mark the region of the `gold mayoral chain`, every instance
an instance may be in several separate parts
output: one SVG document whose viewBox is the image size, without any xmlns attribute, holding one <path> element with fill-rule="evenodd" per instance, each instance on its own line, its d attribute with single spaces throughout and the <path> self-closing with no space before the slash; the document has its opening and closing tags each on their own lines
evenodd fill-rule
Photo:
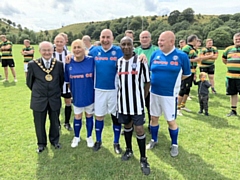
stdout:
<svg viewBox="0 0 240 180">
<path fill-rule="evenodd" d="M 55 65 L 56 61 L 55 57 L 52 61 L 52 63 L 50 69 L 48 69 L 44 68 L 42 64 L 36 60 L 35 61 L 42 70 L 47 73 L 45 77 L 45 80 L 48 81 L 52 81 L 53 77 L 50 73 L 53 69 Z"/>
</svg>

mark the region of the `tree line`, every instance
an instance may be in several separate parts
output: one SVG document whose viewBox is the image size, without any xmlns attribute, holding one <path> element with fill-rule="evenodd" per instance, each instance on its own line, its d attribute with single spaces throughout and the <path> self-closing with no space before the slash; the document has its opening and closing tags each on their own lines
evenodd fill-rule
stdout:
<svg viewBox="0 0 240 180">
<path fill-rule="evenodd" d="M 194 10 L 191 8 L 187 8 L 181 12 L 177 10 L 172 11 L 169 15 L 156 16 L 132 16 L 124 18 L 120 18 L 112 20 L 97 22 L 89 22 L 81 32 L 75 34 L 71 31 L 67 32 L 69 39 L 69 45 L 75 39 L 80 38 L 84 35 L 88 35 L 94 40 L 98 40 L 101 30 L 107 28 L 111 29 L 114 35 L 116 42 L 119 42 L 124 35 L 125 30 L 130 29 L 135 32 L 135 40 L 138 41 L 139 34 L 144 30 L 148 30 L 152 35 L 153 44 L 157 44 L 157 41 L 160 33 L 167 30 L 171 30 L 175 33 L 176 37 L 176 43 L 181 39 L 185 39 L 192 34 L 196 34 L 200 39 L 204 40 L 211 37 L 214 41 L 214 45 L 218 47 L 224 47 L 229 46 L 232 42 L 232 38 L 235 33 L 240 32 L 240 13 L 232 14 L 223 14 L 218 16 L 212 15 L 210 19 L 206 20 L 205 19 L 207 16 L 199 14 L 195 14 Z M 22 43 L 24 39 L 30 39 L 33 44 L 37 44 L 44 40 L 53 41 L 54 37 L 62 30 L 54 30 L 51 34 L 48 30 L 37 32 L 37 33 L 25 27 L 23 29 L 20 24 L 16 25 L 17 24 L 7 19 L 1 18 L 0 20 L 6 23 L 6 27 L 0 25 L 0 30 L 2 34 L 6 34 L 10 40 L 14 43 Z M 10 28 L 17 28 L 17 33 L 13 33 Z M 76 28 L 78 26 L 72 26 Z"/>
</svg>

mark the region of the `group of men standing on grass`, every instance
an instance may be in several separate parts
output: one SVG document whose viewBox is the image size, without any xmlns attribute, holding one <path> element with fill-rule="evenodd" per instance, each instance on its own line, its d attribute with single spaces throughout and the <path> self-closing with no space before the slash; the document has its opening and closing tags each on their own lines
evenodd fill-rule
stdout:
<svg viewBox="0 0 240 180">
<path fill-rule="evenodd" d="M 126 145 L 126 150 L 122 156 L 122 160 L 127 160 L 133 155 L 132 140 L 132 134 L 135 129 L 140 155 L 140 165 L 142 172 L 146 175 L 150 174 L 150 166 L 147 160 L 145 149 L 151 149 L 157 144 L 159 127 L 158 120 L 162 113 L 167 121 L 171 140 L 170 154 L 173 158 L 178 155 L 178 135 L 179 129 L 176 122 L 177 110 L 186 109 L 185 104 L 190 92 L 190 88 L 196 77 L 196 67 L 200 66 L 200 71 L 208 74 L 212 87 L 212 92 L 216 93 L 214 86 L 214 63 L 217 58 L 218 52 L 211 39 L 206 39 L 206 47 L 202 49 L 199 56 L 197 50 L 198 39 L 196 35 L 189 36 L 186 45 L 180 50 L 175 47 L 175 34 L 169 30 L 160 34 L 157 46 L 152 45 L 150 32 L 146 31 L 141 32 L 139 37 L 141 45 L 135 49 L 133 45 L 133 31 L 128 30 L 120 42 L 120 47 L 113 45 L 113 34 L 111 30 L 105 28 L 100 35 L 101 46 L 92 47 L 90 37 L 86 36 L 81 40 L 74 41 L 71 54 L 66 48 L 67 39 L 64 34 L 60 34 L 55 37 L 54 44 L 44 41 L 39 44 L 39 50 L 41 57 L 28 63 L 27 86 L 32 90 L 31 101 L 31 108 L 33 112 L 35 128 L 38 142 L 38 153 L 44 152 L 47 144 L 45 125 L 47 113 L 49 116 L 50 122 L 49 141 L 57 149 L 61 148 L 59 141 L 59 130 L 60 124 L 59 117 L 61 105 L 61 96 L 64 97 L 65 107 L 65 120 L 64 127 L 68 130 L 72 130 L 70 119 L 72 110 L 71 105 L 73 100 L 74 114 L 75 118 L 73 123 L 74 137 L 71 146 L 76 148 L 80 140 L 82 113 L 86 111 L 86 117 L 88 134 L 87 139 L 87 147 L 93 147 L 93 151 L 98 151 L 102 144 L 102 131 L 104 127 L 104 118 L 106 114 L 111 114 L 114 135 L 113 146 L 115 153 L 122 154 L 122 149 L 119 143 L 121 124 L 124 124 L 124 134 Z M 227 48 L 223 54 L 223 62 L 228 66 L 227 80 L 227 94 L 231 96 L 232 110 L 228 116 L 237 115 L 236 107 L 240 84 L 240 71 L 237 67 L 240 59 L 240 32 L 233 36 L 234 45 Z M 85 98 L 70 93 L 69 89 L 78 90 L 74 87 L 82 87 L 83 93 L 87 93 L 83 87 L 91 82 L 89 77 L 96 82 L 87 88 L 94 89 L 94 94 L 89 96 L 94 98 L 94 102 L 88 102 L 82 106 L 77 103 Z M 1 34 L 1 48 L 3 61 L 11 52 L 11 43 Z M 22 52 L 26 63 L 33 57 L 34 48 L 31 48 L 29 40 L 24 40 L 25 47 Z M 148 111 L 148 128 L 151 134 L 151 141 L 146 145 L 146 137 L 143 126 L 145 122 L 145 105 Z M 72 70 L 77 67 L 79 68 L 93 66 L 95 70 L 91 68 L 84 75 L 79 70 L 72 74 Z M 95 144 L 91 135 L 93 124 L 95 124 L 96 139 Z M 93 123 L 93 112 L 95 116 L 95 123 Z M 91 58 L 87 58 L 87 53 Z M 205 111 L 205 116 L 209 113 Z M 2 65 L 6 66 L 5 61 Z M 183 44 L 184 40 L 179 42 Z M 94 63 L 89 65 L 90 61 Z"/>
</svg>

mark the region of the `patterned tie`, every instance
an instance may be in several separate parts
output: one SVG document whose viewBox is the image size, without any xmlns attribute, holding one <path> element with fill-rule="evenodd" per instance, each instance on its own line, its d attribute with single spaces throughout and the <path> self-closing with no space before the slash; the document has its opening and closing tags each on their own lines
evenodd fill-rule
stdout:
<svg viewBox="0 0 240 180">
<path fill-rule="evenodd" d="M 50 65 L 49 61 L 46 61 L 46 68 L 49 69 L 49 65 Z"/>
</svg>

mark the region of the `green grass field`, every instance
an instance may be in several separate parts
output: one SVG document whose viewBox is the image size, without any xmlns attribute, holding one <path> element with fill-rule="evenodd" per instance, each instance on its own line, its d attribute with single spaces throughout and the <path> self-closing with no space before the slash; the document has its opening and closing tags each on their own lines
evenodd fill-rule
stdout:
<svg viewBox="0 0 240 180">
<path fill-rule="evenodd" d="M 84 121 L 81 136 L 81 141 L 78 147 L 74 149 L 69 146 L 73 137 L 73 132 L 68 132 L 63 128 L 61 131 L 61 137 L 60 141 L 63 146 L 61 150 L 56 150 L 49 146 L 42 154 L 36 154 L 36 139 L 33 121 L 32 112 L 29 107 L 30 97 L 30 91 L 25 84 L 25 78 L 23 68 L 23 59 L 20 53 L 22 45 L 14 45 L 13 50 L 16 67 L 18 82 L 14 84 L 12 75 L 9 74 L 9 83 L 0 83 L 0 97 L 1 101 L 0 112 L 0 180 L 16 179 L 33 180 L 31 179 L 52 180 L 80 179 L 95 180 L 93 179 L 103 180 L 139 180 L 143 179 L 166 180 L 170 179 L 179 180 L 215 180 L 240 179 L 240 145 L 239 141 L 240 133 L 240 117 L 234 117 L 227 118 L 226 115 L 230 110 L 230 103 L 229 98 L 225 94 L 225 76 L 226 68 L 221 61 L 221 53 L 216 64 L 216 89 L 218 93 L 216 95 L 210 94 L 209 109 L 210 117 L 196 114 L 199 109 L 197 99 L 197 86 L 193 87 L 191 93 L 193 97 L 192 101 L 187 101 L 187 107 L 193 111 L 189 113 L 183 112 L 184 116 L 178 118 L 177 121 L 180 128 L 179 141 L 179 156 L 175 158 L 170 157 L 169 151 L 170 141 L 166 121 L 161 117 L 159 121 L 161 126 L 159 134 L 159 142 L 155 149 L 147 152 L 148 159 L 151 166 L 151 174 L 147 177 L 142 175 L 139 164 L 139 153 L 137 143 L 134 136 L 133 143 L 134 157 L 127 162 L 122 162 L 119 155 L 114 154 L 113 147 L 113 136 L 111 123 L 109 115 L 105 120 L 105 125 L 103 133 L 103 144 L 102 149 L 98 152 L 94 152 L 86 146 L 86 130 Z M 123 149 L 125 146 L 124 139 L 122 136 L 120 140 Z M 35 58 L 40 56 L 36 45 L 36 54 Z M 151 137 L 147 132 L 147 142 Z M 63 123 L 63 116 L 59 117 Z M 0 72 L 3 76 L 3 68 Z M 95 140 L 95 131 L 93 135 Z M 46 124 L 48 129 L 49 123 Z"/>
</svg>

